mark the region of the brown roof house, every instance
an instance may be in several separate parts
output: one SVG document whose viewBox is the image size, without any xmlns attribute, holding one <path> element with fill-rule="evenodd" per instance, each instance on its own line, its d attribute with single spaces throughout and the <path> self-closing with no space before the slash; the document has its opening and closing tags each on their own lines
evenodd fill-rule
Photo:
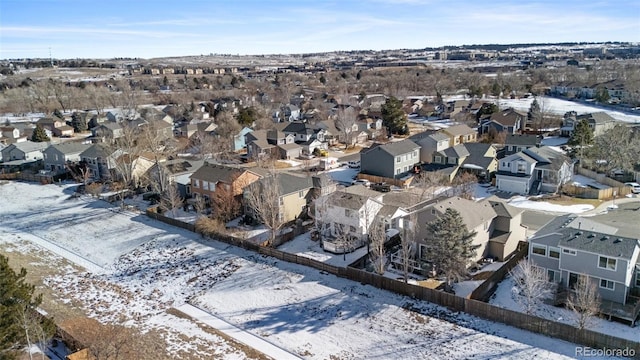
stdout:
<svg viewBox="0 0 640 360">
<path fill-rule="evenodd" d="M 492 114 L 490 118 L 482 120 L 479 130 L 481 134 L 489 133 L 490 128 L 494 128 L 497 133 L 504 132 L 508 134 L 515 134 L 520 132 L 524 128 L 527 118 L 527 114 L 517 111 L 511 108 Z"/>
<path fill-rule="evenodd" d="M 227 190 L 231 191 L 234 196 L 241 195 L 245 187 L 261 178 L 259 174 L 246 168 L 231 167 L 231 166 L 207 163 L 205 162 L 202 166 L 193 173 L 190 177 L 191 182 L 189 192 L 193 195 L 200 195 L 207 199 L 211 199 L 216 190 L 222 186 Z"/>
</svg>

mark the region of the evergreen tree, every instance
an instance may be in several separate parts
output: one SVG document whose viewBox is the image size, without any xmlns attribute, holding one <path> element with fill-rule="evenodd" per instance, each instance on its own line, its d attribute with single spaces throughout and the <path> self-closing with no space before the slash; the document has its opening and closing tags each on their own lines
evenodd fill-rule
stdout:
<svg viewBox="0 0 640 360">
<path fill-rule="evenodd" d="M 528 123 L 531 124 L 536 122 L 540 119 L 542 118 L 542 113 L 540 105 L 537 100 L 538 99 L 534 99 L 532 103 L 528 112 Z"/>
<path fill-rule="evenodd" d="M 436 271 L 444 274 L 448 285 L 462 277 L 466 272 L 469 261 L 476 256 L 476 249 L 480 246 L 472 244 L 476 231 L 470 232 L 467 227 L 458 211 L 448 208 L 443 215 L 428 223 L 427 227 L 429 235 L 426 240 L 429 245 L 428 251 L 429 259 L 434 266 Z"/>
<path fill-rule="evenodd" d="M 608 90 L 604 87 L 602 86 L 597 88 L 595 93 L 594 96 L 595 100 L 599 103 L 606 103 L 610 100 L 610 96 Z"/>
<path fill-rule="evenodd" d="M 485 115 L 490 115 L 499 111 L 499 109 L 497 105 L 492 103 L 483 103 L 481 107 L 478 111 L 476 115 L 478 122 L 482 116 Z"/>
<path fill-rule="evenodd" d="M 382 115 L 383 124 L 387 127 L 390 133 L 395 134 L 400 134 L 402 135 L 408 132 L 407 122 L 407 118 L 402 108 L 402 101 L 401 101 L 394 97 L 389 97 L 385 102 L 381 109 Z"/>
<path fill-rule="evenodd" d="M 88 130 L 88 126 L 86 118 L 86 114 L 82 114 L 77 112 L 72 113 L 71 125 L 74 129 L 74 131 L 80 133 Z"/>
<path fill-rule="evenodd" d="M 256 110 L 252 107 L 246 107 L 241 109 L 236 117 L 239 124 L 243 126 L 251 126 L 257 119 L 257 114 Z"/>
<path fill-rule="evenodd" d="M 594 141 L 594 137 L 593 130 L 589 127 L 589 123 L 585 118 L 576 124 L 576 125 L 572 134 L 567 144 L 573 147 L 575 152 L 576 149 L 579 150 L 580 158 L 582 159 L 584 155 L 584 150 L 586 146 L 592 145 Z"/>
<path fill-rule="evenodd" d="M 53 114 L 55 116 L 61 120 L 65 119 L 64 118 L 63 114 L 61 113 L 59 109 L 54 109 Z"/>
<path fill-rule="evenodd" d="M 26 271 L 23 267 L 18 274 L 9 266 L 7 257 L 0 255 L 0 359 L 13 359 L 17 357 L 20 350 L 33 343 L 44 340 L 37 333 L 44 334 L 46 338 L 50 338 L 54 332 L 54 324 L 50 319 L 34 315 L 35 309 L 41 302 L 41 295 L 33 296 L 35 287 L 25 282 Z"/>
<path fill-rule="evenodd" d="M 30 140 L 33 142 L 46 142 L 50 141 L 50 139 L 47 135 L 44 129 L 41 125 L 37 125 L 33 132 L 32 136 Z"/>
</svg>

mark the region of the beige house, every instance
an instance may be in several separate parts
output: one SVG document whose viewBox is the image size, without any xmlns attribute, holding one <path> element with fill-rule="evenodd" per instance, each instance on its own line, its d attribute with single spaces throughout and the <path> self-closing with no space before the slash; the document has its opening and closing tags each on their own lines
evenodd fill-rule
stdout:
<svg viewBox="0 0 640 360">
<path fill-rule="evenodd" d="M 214 192 L 222 186 L 227 190 L 231 190 L 234 196 L 241 195 L 245 187 L 261 178 L 259 174 L 244 168 L 238 168 L 224 165 L 205 163 L 190 176 L 191 183 L 188 191 L 193 195 L 199 194 L 206 199 L 212 199 Z"/>
<path fill-rule="evenodd" d="M 442 129 L 442 133 L 446 134 L 450 139 L 450 146 L 455 146 L 459 144 L 473 142 L 477 142 L 477 132 L 466 125 L 462 124 Z"/>
<path fill-rule="evenodd" d="M 262 188 L 271 184 L 274 176 L 278 189 L 278 199 L 280 220 L 285 223 L 293 221 L 299 217 L 302 213 L 307 211 L 307 206 L 313 194 L 313 182 L 311 177 L 294 175 L 286 172 L 274 174 L 248 185 L 244 190 L 245 196 L 244 210 L 246 215 L 254 216 L 254 210 L 246 200 L 250 191 L 261 191 Z"/>
</svg>

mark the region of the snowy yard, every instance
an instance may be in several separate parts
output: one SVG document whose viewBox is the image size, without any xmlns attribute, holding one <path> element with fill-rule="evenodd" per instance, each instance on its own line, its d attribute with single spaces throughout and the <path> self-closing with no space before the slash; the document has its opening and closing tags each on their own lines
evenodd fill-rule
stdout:
<svg viewBox="0 0 640 360">
<path fill-rule="evenodd" d="M 110 321 L 119 315 L 125 316 L 129 325 L 144 329 L 164 329 L 169 352 L 175 354 L 186 353 L 206 358 L 239 359 L 244 355 L 227 346 L 220 337 L 207 332 L 188 319 L 177 317 L 166 311 L 191 304 L 207 311 L 222 321 L 257 336 L 252 340 L 272 345 L 307 359 L 416 358 L 444 359 L 477 357 L 482 358 L 569 358 L 575 355 L 575 345 L 447 310 L 438 306 L 343 279 L 302 266 L 255 254 L 220 242 L 203 240 L 195 234 L 152 220 L 141 214 L 117 211 L 108 204 L 88 198 L 70 199 L 69 186 L 44 185 L 4 182 L 0 184 L 0 247 L 22 246 L 21 251 L 39 253 L 36 249 L 43 247 L 52 253 L 42 259 L 48 263 L 60 262 L 62 257 L 88 268 L 86 272 L 67 267 L 64 276 L 47 276 L 45 284 L 67 295 L 67 299 L 102 321 Z M 301 245 L 300 249 L 290 248 L 294 252 L 316 252 Z"/>
<path fill-rule="evenodd" d="M 585 204 L 567 205 L 563 205 L 555 204 L 543 201 L 536 201 L 530 200 L 526 197 L 522 196 L 516 196 L 509 200 L 508 204 L 514 207 L 553 212 L 562 213 L 582 213 L 594 209 L 593 205 Z"/>
<path fill-rule="evenodd" d="M 350 185 L 356 177 L 359 172 L 359 169 L 354 169 L 346 167 L 340 167 L 340 168 L 328 170 L 327 173 L 332 179 L 334 181 L 341 184 Z"/>
<path fill-rule="evenodd" d="M 320 241 L 312 241 L 310 237 L 310 233 L 307 232 L 296 237 L 292 240 L 278 247 L 278 250 L 319 261 L 334 266 L 345 267 L 352 263 L 363 256 L 367 253 L 367 248 L 365 247 L 360 248 L 351 253 L 344 254 L 333 254 L 329 252 L 325 252 L 321 247 Z"/>
<path fill-rule="evenodd" d="M 627 324 L 611 321 L 604 319 L 595 319 L 593 325 L 589 327 L 590 330 L 599 332 L 613 336 L 636 341 L 640 340 L 640 326 L 637 325 L 632 328 Z M 510 276 L 501 282 L 489 302 L 494 305 L 516 311 L 522 311 L 522 309 L 515 299 L 516 295 L 512 291 L 516 284 Z M 545 318 L 573 325 L 575 325 L 575 318 L 572 312 L 562 307 L 556 307 L 552 305 L 542 304 L 535 315 Z"/>
<path fill-rule="evenodd" d="M 573 179 L 572 185 L 580 187 L 588 187 L 596 189 L 605 189 L 610 188 L 610 186 L 603 184 L 600 183 L 595 180 L 585 176 L 577 174 L 576 174 L 574 175 L 572 181 Z"/>
</svg>

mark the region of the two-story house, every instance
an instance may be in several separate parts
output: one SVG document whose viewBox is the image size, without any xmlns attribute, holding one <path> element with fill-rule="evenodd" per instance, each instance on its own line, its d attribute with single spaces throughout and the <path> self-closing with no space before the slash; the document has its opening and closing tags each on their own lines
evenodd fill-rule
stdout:
<svg viewBox="0 0 640 360">
<path fill-rule="evenodd" d="M 198 195 L 210 200 L 218 188 L 223 187 L 226 191 L 230 191 L 234 196 L 238 196 L 242 194 L 245 187 L 261 178 L 259 174 L 246 168 L 233 167 L 224 165 L 205 163 L 190 175 L 190 188 L 188 192 L 193 196 Z"/>
<path fill-rule="evenodd" d="M 504 156 L 508 156 L 522 151 L 534 147 L 539 147 L 541 143 L 542 137 L 538 135 L 530 134 L 507 134 L 505 139 Z"/>
<path fill-rule="evenodd" d="M 185 199 L 190 197 L 191 181 L 190 176 L 205 163 L 203 160 L 174 159 L 155 163 L 147 172 L 146 176 L 153 181 L 153 183 L 161 185 L 159 191 L 164 189 L 166 185 L 176 184 L 181 197 Z"/>
<path fill-rule="evenodd" d="M 118 150 L 115 151 L 107 145 L 102 143 L 98 143 L 92 145 L 81 153 L 80 154 L 81 161 L 85 163 L 90 172 L 91 177 L 96 181 L 113 179 L 116 175 L 114 173 L 117 165 L 115 159 L 123 153 Z"/>
<path fill-rule="evenodd" d="M 21 135 L 20 131 L 21 130 L 16 127 L 12 126 L 1 126 L 0 129 L 0 137 L 2 141 L 3 142 L 8 144 L 17 142 L 21 139 Z M 26 141 L 26 138 L 22 139 Z"/>
<path fill-rule="evenodd" d="M 429 131 L 411 135 L 410 139 L 420 146 L 420 162 L 427 164 L 433 162 L 433 154 L 447 149 L 450 145 L 450 140 L 449 136 L 441 132 Z"/>
<path fill-rule="evenodd" d="M 459 144 L 465 143 L 476 142 L 477 140 L 477 131 L 472 129 L 466 125 L 462 124 L 457 125 L 442 129 L 441 132 L 449 136 L 450 140 L 449 146 L 453 147 Z"/>
<path fill-rule="evenodd" d="M 361 167 L 361 172 L 366 174 L 395 179 L 404 177 L 411 171 L 416 164 L 420 163 L 419 150 L 420 152 L 420 146 L 408 139 L 396 142 L 392 142 L 384 144 L 377 143 L 360 153 Z"/>
<path fill-rule="evenodd" d="M 593 132 L 594 136 L 599 136 L 619 123 L 615 119 L 605 112 L 598 112 L 579 115 L 574 111 L 571 111 L 564 114 L 561 130 L 561 135 L 569 137 L 572 136 L 574 130 L 578 123 L 584 120 L 586 120 Z"/>
<path fill-rule="evenodd" d="M 78 143 L 63 143 L 61 144 L 51 145 L 43 151 L 43 159 L 44 169 L 51 171 L 56 174 L 64 173 L 68 171 L 67 166 L 74 163 L 78 163 L 82 160 L 80 154 L 84 151 L 89 148 L 90 145 Z"/>
<path fill-rule="evenodd" d="M 51 131 L 54 136 L 61 137 L 69 137 L 73 136 L 74 132 L 72 127 L 66 124 L 63 120 L 56 118 L 45 117 L 38 120 L 37 124 L 50 131 Z"/>
<path fill-rule="evenodd" d="M 551 232 L 546 232 L 529 240 L 529 259 L 538 266 L 545 269 L 550 281 L 560 283 L 566 287 L 572 288 L 581 275 L 587 275 L 597 286 L 601 299 L 621 304 L 626 304 L 632 291 L 640 292 L 640 239 L 625 237 L 581 229 L 565 227 Z"/>
<path fill-rule="evenodd" d="M 36 142 L 27 141 L 21 142 L 13 143 L 2 149 L 2 156 L 3 162 L 13 162 L 18 161 L 24 163 L 24 164 L 37 162 L 43 160 L 43 152 L 50 144 L 46 142 Z"/>
<path fill-rule="evenodd" d="M 492 127 L 497 133 L 504 132 L 508 134 L 514 134 L 519 133 L 524 126 L 527 119 L 527 114 L 517 111 L 511 108 L 492 114 L 489 118 L 482 121 L 479 129 L 481 134 L 487 134 Z"/>
<path fill-rule="evenodd" d="M 314 183 L 312 177 L 295 175 L 287 172 L 280 172 L 282 173 L 269 174 L 261 179 L 254 182 L 244 188 L 244 214 L 255 218 L 255 211 L 247 199 L 250 199 L 249 192 L 262 192 L 265 187 L 271 186 L 275 181 L 277 187 L 278 205 L 278 212 L 279 220 L 283 223 L 288 223 L 295 220 L 302 214 L 307 212 L 307 207 L 314 193 L 313 189 Z M 317 181 L 316 184 L 320 186 L 325 183 Z"/>
<path fill-rule="evenodd" d="M 295 121 L 287 124 L 282 130 L 283 133 L 288 136 L 294 136 L 294 142 L 300 146 L 302 154 L 311 155 L 317 147 L 324 150 L 328 149 L 328 145 L 325 141 L 325 136 L 328 132 L 324 129 L 305 122 Z"/>
<path fill-rule="evenodd" d="M 294 142 L 295 136 L 291 134 L 286 134 L 275 129 L 270 130 L 259 130 L 250 132 L 245 135 L 245 139 L 247 146 L 247 154 L 249 158 L 254 159 L 264 157 L 269 157 L 277 159 L 291 159 L 299 157 L 303 148 Z"/>
<path fill-rule="evenodd" d="M 112 141 L 119 138 L 123 135 L 123 130 L 122 126 L 118 123 L 106 122 L 96 127 L 91 129 L 92 137 L 98 141 Z"/>
<path fill-rule="evenodd" d="M 561 186 L 570 181 L 572 177 L 574 165 L 570 158 L 563 154 L 558 152 L 547 146 L 543 146 L 538 148 L 534 147 L 506 157 L 500 160 L 498 164 L 498 171 L 496 175 L 496 185 L 499 191 L 503 191 L 521 194 L 536 194 L 540 191 L 547 192 L 557 192 Z"/>
</svg>

